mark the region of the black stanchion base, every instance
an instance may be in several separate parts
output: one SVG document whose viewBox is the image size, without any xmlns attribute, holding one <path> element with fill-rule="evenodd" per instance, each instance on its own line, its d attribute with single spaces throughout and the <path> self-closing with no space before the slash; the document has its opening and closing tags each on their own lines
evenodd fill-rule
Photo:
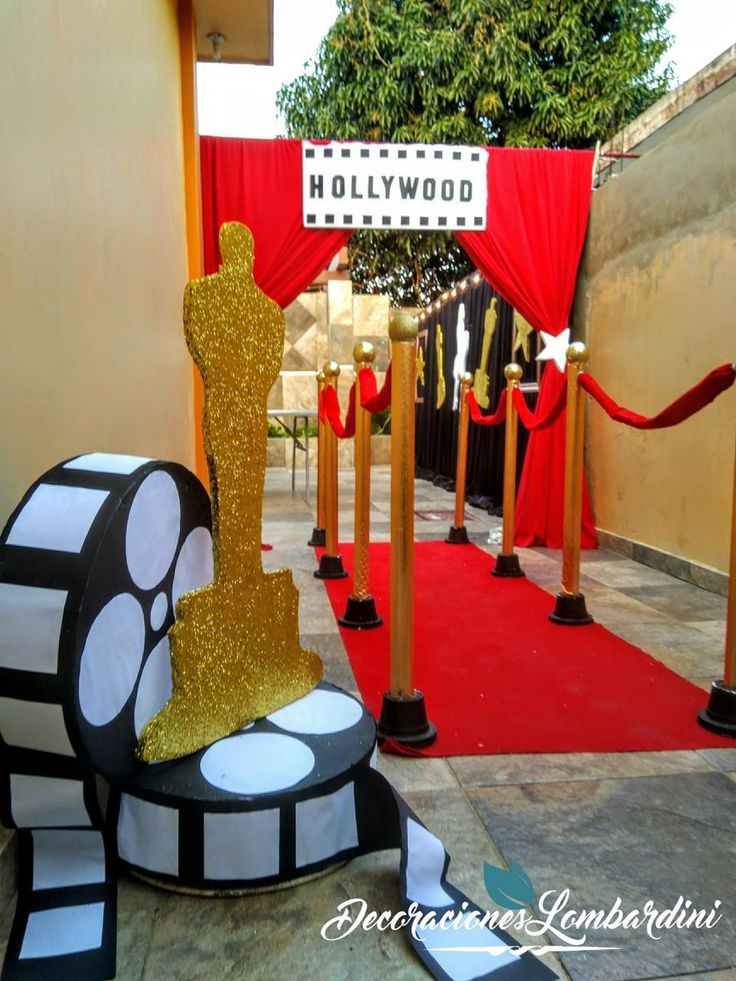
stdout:
<svg viewBox="0 0 736 981">
<path fill-rule="evenodd" d="M 423 692 L 415 691 L 413 695 L 408 697 L 394 696 L 388 692 L 384 693 L 377 735 L 380 744 L 387 739 L 410 747 L 421 748 L 430 745 L 437 739 L 437 727 L 427 719 L 426 709 Z"/>
<path fill-rule="evenodd" d="M 324 547 L 326 543 L 326 529 L 315 526 L 312 532 L 311 537 L 307 544 L 313 547 Z"/>
<path fill-rule="evenodd" d="M 320 559 L 320 563 L 318 568 L 314 573 L 315 578 L 328 579 L 346 578 L 348 574 L 343 565 L 341 555 L 334 556 L 323 554 Z"/>
<path fill-rule="evenodd" d="M 362 597 L 348 596 L 345 613 L 337 620 L 341 626 L 353 629 L 371 629 L 381 626 L 383 622 L 382 618 L 377 615 L 374 596 Z"/>
<path fill-rule="evenodd" d="M 496 559 L 496 565 L 491 571 L 492 575 L 497 577 L 512 578 L 525 577 L 525 572 L 521 569 L 518 556 L 514 553 L 507 554 L 499 553 Z"/>
<path fill-rule="evenodd" d="M 451 526 L 449 530 L 448 535 L 444 542 L 450 544 L 469 544 L 469 540 L 465 526 Z"/>
<path fill-rule="evenodd" d="M 579 593 L 573 595 L 559 592 L 556 597 L 555 609 L 549 616 L 550 621 L 559 625 L 574 626 L 588 625 L 594 622 L 592 617 L 587 611 L 583 594 Z"/>
<path fill-rule="evenodd" d="M 699 713 L 698 721 L 702 727 L 721 735 L 736 738 L 736 689 L 727 687 L 724 682 L 719 680 L 712 683 L 708 706 Z"/>
</svg>

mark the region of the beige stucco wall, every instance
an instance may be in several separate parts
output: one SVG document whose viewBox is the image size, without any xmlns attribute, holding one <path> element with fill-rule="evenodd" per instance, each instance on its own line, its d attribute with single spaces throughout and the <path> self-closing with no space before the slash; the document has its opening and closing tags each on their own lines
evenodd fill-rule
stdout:
<svg viewBox="0 0 736 981">
<path fill-rule="evenodd" d="M 639 160 L 595 192 L 576 305 L 576 332 L 590 341 L 590 371 L 617 401 L 644 414 L 654 414 L 717 365 L 736 360 L 736 81 L 704 100 L 668 135 L 666 127 Z M 672 430 L 641 432 L 614 423 L 595 405 L 588 406 L 588 467 L 596 524 L 605 531 L 722 571 L 727 569 L 736 431 L 736 391 L 731 390 L 694 418 Z"/>
<path fill-rule="evenodd" d="M 92 450 L 134 453 L 193 463 L 191 368 L 181 332 L 181 295 L 187 279 L 180 98 L 180 73 L 175 0 L 4 0 L 0 5 L 0 60 L 3 81 L 0 90 L 0 304 L 2 324 L 2 357 L 0 361 L 0 524 L 30 482 L 61 458 Z"/>
</svg>

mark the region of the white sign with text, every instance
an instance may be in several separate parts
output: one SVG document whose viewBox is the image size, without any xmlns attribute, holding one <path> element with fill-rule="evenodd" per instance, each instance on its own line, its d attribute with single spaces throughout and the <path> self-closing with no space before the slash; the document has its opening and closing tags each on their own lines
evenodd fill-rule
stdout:
<svg viewBox="0 0 736 981">
<path fill-rule="evenodd" d="M 377 144 L 332 142 L 321 144 L 304 141 L 302 145 L 303 167 L 303 225 L 308 228 L 360 228 L 428 231 L 443 230 L 483 231 L 486 226 L 487 185 L 486 175 L 487 153 L 483 148 L 473 147 L 415 144 Z"/>
</svg>

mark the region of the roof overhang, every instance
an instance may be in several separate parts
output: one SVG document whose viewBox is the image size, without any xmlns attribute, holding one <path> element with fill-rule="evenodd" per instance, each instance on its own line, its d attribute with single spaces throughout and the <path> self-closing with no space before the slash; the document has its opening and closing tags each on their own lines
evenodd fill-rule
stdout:
<svg viewBox="0 0 736 981">
<path fill-rule="evenodd" d="M 196 19 L 197 35 L 197 60 L 206 62 L 219 61 L 223 63 L 273 64 L 273 0 L 194 0 L 193 4 Z M 208 34 L 220 34 L 224 36 L 219 59 L 214 57 L 212 41 L 208 39 Z"/>
</svg>

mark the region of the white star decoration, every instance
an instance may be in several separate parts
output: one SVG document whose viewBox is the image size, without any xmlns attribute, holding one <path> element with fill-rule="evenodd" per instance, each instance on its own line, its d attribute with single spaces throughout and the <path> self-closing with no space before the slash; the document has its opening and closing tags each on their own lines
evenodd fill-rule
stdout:
<svg viewBox="0 0 736 981">
<path fill-rule="evenodd" d="M 554 361 L 561 373 L 565 373 L 567 361 L 566 356 L 567 349 L 570 344 L 570 329 L 567 328 L 557 335 L 552 335 L 543 331 L 539 331 L 546 347 L 537 355 L 536 361 Z"/>
</svg>

